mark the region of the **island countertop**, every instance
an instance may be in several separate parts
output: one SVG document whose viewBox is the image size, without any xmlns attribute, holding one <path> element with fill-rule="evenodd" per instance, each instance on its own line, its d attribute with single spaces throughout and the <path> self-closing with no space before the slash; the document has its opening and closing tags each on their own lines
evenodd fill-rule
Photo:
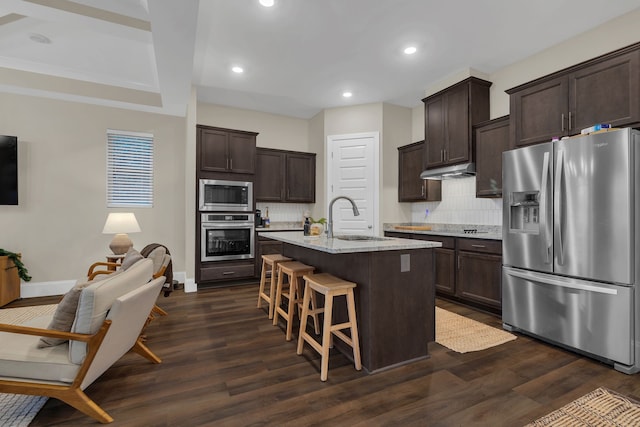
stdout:
<svg viewBox="0 0 640 427">
<path fill-rule="evenodd" d="M 389 237 L 376 237 L 375 240 L 344 240 L 336 238 L 328 238 L 324 235 L 318 237 L 304 236 L 302 232 L 298 231 L 288 231 L 286 232 L 260 232 L 259 236 L 265 237 L 306 248 L 328 253 L 333 254 L 341 254 L 363 252 L 371 252 L 401 250 L 425 249 L 439 247 L 443 246 L 440 242 L 402 239 Z"/>
</svg>

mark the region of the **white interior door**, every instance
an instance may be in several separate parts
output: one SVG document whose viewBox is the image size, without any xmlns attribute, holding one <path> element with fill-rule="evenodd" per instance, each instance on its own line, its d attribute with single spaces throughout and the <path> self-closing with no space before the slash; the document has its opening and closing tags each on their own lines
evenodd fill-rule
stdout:
<svg viewBox="0 0 640 427">
<path fill-rule="evenodd" d="M 354 217 L 350 202 L 343 199 L 336 201 L 333 207 L 333 230 L 335 234 L 347 234 L 378 235 L 378 225 L 379 163 L 378 161 L 379 136 L 377 132 L 357 134 L 327 136 L 327 199 L 328 203 L 338 196 L 346 196 L 352 198 L 356 203 L 361 215 Z"/>
</svg>

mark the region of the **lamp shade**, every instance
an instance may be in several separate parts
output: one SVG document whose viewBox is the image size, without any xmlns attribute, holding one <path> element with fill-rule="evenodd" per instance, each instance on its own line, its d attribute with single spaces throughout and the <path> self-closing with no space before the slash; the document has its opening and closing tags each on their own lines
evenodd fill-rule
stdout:
<svg viewBox="0 0 640 427">
<path fill-rule="evenodd" d="M 134 245 L 126 233 L 140 232 L 141 230 L 139 225 L 133 213 L 110 213 L 107 218 L 105 225 L 103 229 L 103 234 L 115 234 L 115 235 L 109 246 L 113 253 L 117 255 L 123 255 Z"/>
<path fill-rule="evenodd" d="M 134 213 L 109 213 L 102 234 L 115 234 L 139 232 L 141 231 L 140 227 L 135 217 Z"/>
</svg>

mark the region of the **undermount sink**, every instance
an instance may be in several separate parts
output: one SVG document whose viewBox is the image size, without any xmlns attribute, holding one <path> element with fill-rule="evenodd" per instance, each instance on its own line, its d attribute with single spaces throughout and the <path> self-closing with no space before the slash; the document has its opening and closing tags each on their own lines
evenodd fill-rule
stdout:
<svg viewBox="0 0 640 427">
<path fill-rule="evenodd" d="M 354 241 L 379 241 L 388 240 L 390 239 L 379 237 L 374 236 L 358 235 L 339 235 L 334 237 L 341 240 Z"/>
</svg>

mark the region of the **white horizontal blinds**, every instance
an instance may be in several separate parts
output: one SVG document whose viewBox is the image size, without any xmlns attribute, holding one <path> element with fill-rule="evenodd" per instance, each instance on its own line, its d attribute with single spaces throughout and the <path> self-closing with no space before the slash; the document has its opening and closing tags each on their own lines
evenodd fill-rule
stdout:
<svg viewBox="0 0 640 427">
<path fill-rule="evenodd" d="M 153 207 L 153 135 L 149 134 L 107 130 L 108 145 L 107 154 L 107 207 Z"/>
</svg>

